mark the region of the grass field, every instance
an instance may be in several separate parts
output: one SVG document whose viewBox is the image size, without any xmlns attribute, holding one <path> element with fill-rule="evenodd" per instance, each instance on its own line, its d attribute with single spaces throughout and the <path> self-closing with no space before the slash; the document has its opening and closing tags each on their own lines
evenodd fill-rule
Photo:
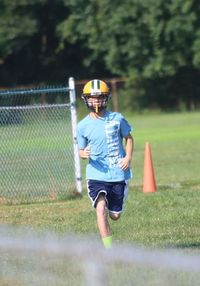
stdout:
<svg viewBox="0 0 200 286">
<path fill-rule="evenodd" d="M 111 226 L 113 231 L 114 241 L 119 242 L 127 242 L 156 247 L 169 247 L 178 248 L 190 253 L 200 253 L 200 141 L 200 113 L 183 113 L 140 115 L 127 115 L 127 118 L 134 127 L 133 135 L 135 140 L 135 148 L 133 160 L 134 178 L 130 183 L 129 196 L 126 204 L 125 211 L 119 222 L 111 222 Z M 84 189 L 82 197 L 76 197 L 66 201 L 58 202 L 41 203 L 25 205 L 0 205 L 0 223 L 4 224 L 19 225 L 29 225 L 36 229 L 45 230 L 52 230 L 58 233 L 71 232 L 86 234 L 97 234 L 95 218 L 95 213 L 86 194 L 85 183 L 83 182 Z M 151 194 L 144 194 L 142 190 L 143 170 L 144 152 L 145 143 L 150 141 L 157 185 L 158 187 L 156 192 Z M 82 168 L 84 171 L 84 162 Z"/>
</svg>

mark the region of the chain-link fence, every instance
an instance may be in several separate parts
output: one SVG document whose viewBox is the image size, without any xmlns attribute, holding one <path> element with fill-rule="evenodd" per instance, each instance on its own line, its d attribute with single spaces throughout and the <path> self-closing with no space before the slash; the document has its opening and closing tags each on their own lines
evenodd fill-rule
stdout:
<svg viewBox="0 0 200 286">
<path fill-rule="evenodd" d="M 1 178 L 0 189 L 0 203 L 23 203 L 40 201 L 65 199 L 73 194 L 77 189 L 76 175 L 77 161 L 75 163 L 74 148 L 74 137 L 72 125 L 71 108 L 74 108 L 74 104 L 69 100 L 69 88 L 63 87 L 50 87 L 41 89 L 33 89 L 9 91 L 0 91 L 1 104 L 0 111 L 0 174 Z"/>
</svg>

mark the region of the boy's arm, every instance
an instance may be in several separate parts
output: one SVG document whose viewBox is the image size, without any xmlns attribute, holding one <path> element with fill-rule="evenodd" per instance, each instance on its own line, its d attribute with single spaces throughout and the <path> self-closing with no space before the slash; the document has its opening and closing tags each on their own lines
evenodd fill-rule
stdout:
<svg viewBox="0 0 200 286">
<path fill-rule="evenodd" d="M 126 156 L 123 158 L 121 160 L 119 166 L 123 169 L 121 170 L 126 170 L 129 166 L 130 168 L 132 157 L 134 146 L 134 142 L 133 138 L 131 134 L 129 134 L 129 135 L 125 137 L 125 148 Z"/>
</svg>

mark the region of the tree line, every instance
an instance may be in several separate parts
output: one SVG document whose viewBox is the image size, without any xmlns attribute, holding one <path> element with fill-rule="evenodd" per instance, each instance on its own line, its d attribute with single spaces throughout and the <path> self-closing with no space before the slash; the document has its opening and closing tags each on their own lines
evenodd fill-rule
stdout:
<svg viewBox="0 0 200 286">
<path fill-rule="evenodd" d="M 127 0 L 123 1 L 115 0 L 10 0 L 0 0 L 0 87 L 44 83 L 58 83 L 66 81 L 67 77 L 72 76 L 76 79 L 123 77 L 127 79 L 125 87 L 119 92 L 125 107 L 132 109 L 138 109 L 150 107 L 165 109 L 186 109 L 190 110 L 197 109 L 200 103 L 200 2 L 196 0 Z"/>
</svg>

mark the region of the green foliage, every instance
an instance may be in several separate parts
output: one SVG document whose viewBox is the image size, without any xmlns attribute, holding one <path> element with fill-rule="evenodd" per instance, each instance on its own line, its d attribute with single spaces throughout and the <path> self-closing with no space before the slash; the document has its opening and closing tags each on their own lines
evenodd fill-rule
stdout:
<svg viewBox="0 0 200 286">
<path fill-rule="evenodd" d="M 182 1 L 178 0 L 174 1 L 166 1 L 162 0 L 154 1 L 140 1 L 136 0 L 121 2 L 110 0 L 108 1 L 90 1 L 84 2 L 85 9 L 82 9 L 83 5 L 82 1 L 67 2 L 70 8 L 71 14 L 60 26 L 59 30 L 63 39 L 73 42 L 83 40 L 84 44 L 91 52 L 87 58 L 88 64 L 98 56 L 102 55 L 106 65 L 113 73 L 126 75 L 132 73 L 138 73 L 146 78 L 151 78 L 156 75 L 163 76 L 173 76 L 180 67 L 192 64 L 192 48 L 194 40 L 194 33 L 197 29 L 198 25 L 198 10 L 194 11 L 195 1 Z"/>
<path fill-rule="evenodd" d="M 37 0 L 33 1 L 27 1 L 1 1 L 0 10 L 0 57 L 2 62 L 10 55 L 15 52 L 19 51 L 27 42 L 30 37 L 36 32 L 37 28 L 37 20 L 33 18 L 32 12 L 33 6 L 41 2 Z"/>
<path fill-rule="evenodd" d="M 76 78 L 88 78 L 95 77 L 104 78 L 114 76 L 123 76 L 128 78 L 127 90 L 131 98 L 130 102 L 135 102 L 137 108 L 155 107 L 165 109 L 174 108 L 193 109 L 199 107 L 199 87 L 197 79 L 200 75 L 200 24 L 199 20 L 200 10 L 200 2 L 196 0 L 129 0 L 125 1 L 113 0 L 59 0 L 55 1 L 23 0 L 17 1 L 5 0 L 0 2 L 0 70 L 1 82 L 17 83 L 49 80 L 53 81 L 66 79 L 67 75 L 72 75 Z M 13 78 L 8 78 L 11 72 Z"/>
<path fill-rule="evenodd" d="M 85 50 L 87 51 L 83 62 L 88 68 L 99 61 L 103 61 L 107 69 L 115 75 L 119 75 L 128 76 L 127 90 L 131 97 L 130 101 L 135 102 L 137 108 L 149 106 L 164 107 L 165 109 L 174 108 L 180 108 L 185 101 L 185 108 L 191 109 L 192 107 L 197 105 L 199 92 L 196 82 L 192 90 L 190 84 L 187 85 L 186 77 L 191 74 L 191 78 L 194 84 L 195 79 L 199 72 L 196 68 L 199 68 L 200 59 L 199 46 L 199 18 L 200 6 L 197 1 L 183 0 L 168 1 L 160 0 L 156 1 L 142 0 L 144 1 L 133 0 L 122 2 L 112 0 L 90 1 L 65 1 L 70 10 L 70 16 L 58 26 L 58 30 L 61 40 L 61 47 L 64 48 L 65 42 L 70 43 L 80 43 Z M 184 94 L 186 89 L 188 94 Z"/>
<path fill-rule="evenodd" d="M 1 1 L 0 6 L 0 70 L 1 84 L 5 86 L 8 84 L 12 86 L 22 84 L 45 83 L 53 82 L 64 80 L 73 73 L 73 69 L 71 67 L 69 73 L 66 69 L 66 62 L 68 62 L 71 57 L 72 47 L 68 48 L 68 53 L 61 52 L 57 53 L 58 41 L 56 33 L 56 27 L 58 22 L 68 15 L 68 10 L 64 6 L 62 0 L 51 1 L 45 0 L 35 0 L 27 1 L 29 0 L 13 1 L 9 0 L 7 1 Z"/>
</svg>

